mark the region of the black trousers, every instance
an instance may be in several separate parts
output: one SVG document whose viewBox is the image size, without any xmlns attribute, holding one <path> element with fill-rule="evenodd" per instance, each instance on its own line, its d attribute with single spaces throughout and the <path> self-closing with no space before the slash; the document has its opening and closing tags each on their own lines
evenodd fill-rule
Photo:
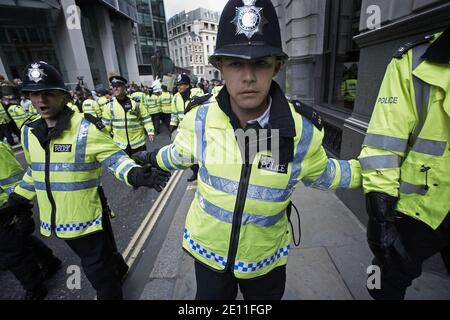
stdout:
<svg viewBox="0 0 450 320">
<path fill-rule="evenodd" d="M 170 126 L 171 114 L 169 113 L 161 113 L 160 116 L 161 114 L 162 123 L 166 126 L 168 130 L 170 130 Z"/>
<path fill-rule="evenodd" d="M 265 275 L 254 279 L 237 279 L 231 271 L 223 273 L 217 272 L 203 265 L 203 264 L 195 260 L 195 270 L 197 287 L 196 300 L 235 300 L 238 292 L 238 286 L 245 300 L 281 300 L 285 290 L 286 274 L 286 270 L 285 266 L 279 267 Z"/>
<path fill-rule="evenodd" d="M 155 134 L 156 135 L 160 133 L 160 117 L 161 113 L 156 113 L 151 115 L 153 126 L 154 126 Z"/>
<path fill-rule="evenodd" d="M 0 228 L 0 269 L 11 271 L 24 288 L 26 290 L 30 291 L 36 288 L 44 280 L 41 271 L 41 267 L 44 267 L 52 260 L 53 256 L 52 250 L 45 245 L 41 240 L 32 235 L 26 236 L 18 234 L 13 226 L 6 228 Z"/>
<path fill-rule="evenodd" d="M 123 297 L 122 292 L 121 281 L 117 272 L 116 263 L 113 253 L 112 247 L 104 231 L 100 231 L 77 239 L 66 240 L 66 242 L 73 251 L 80 257 L 83 270 L 91 284 L 97 292 L 97 300 L 121 300 Z"/>
<path fill-rule="evenodd" d="M 8 144 L 12 146 L 15 144 L 11 129 L 9 124 L 0 124 L 0 140 L 3 141 L 3 138 L 6 137 L 7 139 Z"/>
<path fill-rule="evenodd" d="M 449 213 L 440 226 L 434 230 L 422 222 L 405 215 L 397 223 L 397 227 L 399 234 L 399 238 L 404 247 L 409 259 L 407 264 L 399 259 L 391 265 L 381 265 L 376 259 L 372 260 L 374 265 L 379 265 L 381 269 L 381 288 L 369 290 L 369 292 L 374 299 L 381 300 L 399 300 L 403 299 L 407 288 L 411 285 L 412 281 L 421 275 L 423 262 L 430 257 L 447 247 L 450 243 L 450 215 Z"/>
</svg>

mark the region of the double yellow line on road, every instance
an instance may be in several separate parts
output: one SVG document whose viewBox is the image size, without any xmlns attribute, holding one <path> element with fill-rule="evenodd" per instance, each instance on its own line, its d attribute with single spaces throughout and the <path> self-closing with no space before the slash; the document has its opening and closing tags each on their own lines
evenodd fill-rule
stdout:
<svg viewBox="0 0 450 320">
<path fill-rule="evenodd" d="M 183 174 L 183 171 L 176 171 L 172 176 L 164 189 L 160 194 L 135 233 L 131 239 L 127 247 L 122 254 L 124 258 L 130 269 L 136 260 L 144 245 L 155 225 L 169 199 L 172 193 L 178 182 Z"/>
</svg>

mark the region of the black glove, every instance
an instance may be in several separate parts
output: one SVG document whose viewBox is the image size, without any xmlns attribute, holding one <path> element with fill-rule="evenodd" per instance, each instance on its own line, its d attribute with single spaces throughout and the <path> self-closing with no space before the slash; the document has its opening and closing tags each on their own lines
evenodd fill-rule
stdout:
<svg viewBox="0 0 450 320">
<path fill-rule="evenodd" d="M 131 169 L 128 174 L 128 181 L 132 186 L 136 187 L 145 186 L 150 188 L 154 188 L 156 191 L 161 192 L 166 185 L 170 177 L 170 173 L 160 170 L 149 165 L 146 165 L 142 167 L 136 167 Z"/>
<path fill-rule="evenodd" d="M 149 164 L 156 168 L 161 169 L 158 165 L 156 156 L 159 150 L 160 149 L 157 149 L 150 152 L 146 151 L 140 151 L 132 155 L 132 159 L 138 164 L 142 166 Z"/>
<path fill-rule="evenodd" d="M 367 228 L 367 236 L 368 244 L 376 259 L 382 263 L 380 264 L 391 264 L 396 253 L 394 244 L 398 239 L 398 232 L 395 223 L 397 217 L 395 210 L 395 206 L 398 199 L 383 193 L 371 192 L 366 195 L 366 205 L 369 216 L 369 220 Z"/>
<path fill-rule="evenodd" d="M 9 226 L 12 221 L 14 216 L 29 215 L 33 206 L 31 202 L 27 199 L 13 192 L 13 193 L 9 195 L 8 201 L 2 206 L 0 208 L 0 226 L 5 227 Z"/>
</svg>

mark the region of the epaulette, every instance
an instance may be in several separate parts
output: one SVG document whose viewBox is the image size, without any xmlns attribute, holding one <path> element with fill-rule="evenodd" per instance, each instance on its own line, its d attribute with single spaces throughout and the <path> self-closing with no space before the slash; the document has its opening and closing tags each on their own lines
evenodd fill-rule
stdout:
<svg viewBox="0 0 450 320">
<path fill-rule="evenodd" d="M 398 49 L 394 55 L 394 58 L 399 59 L 401 59 L 403 55 L 403 54 L 407 53 L 410 49 L 421 44 L 429 42 L 434 39 L 434 35 L 428 35 L 407 43 L 403 45 Z"/>
<path fill-rule="evenodd" d="M 291 102 L 295 108 L 296 112 L 310 120 L 317 129 L 322 130 L 323 126 L 323 119 L 321 115 L 317 112 L 311 108 L 304 107 L 300 101 L 296 100 L 292 100 Z"/>
<path fill-rule="evenodd" d="M 206 94 L 202 96 L 194 96 L 190 101 L 184 112 L 186 114 L 191 110 L 197 106 L 198 106 L 204 103 L 209 100 L 212 95 L 213 94 Z"/>
<path fill-rule="evenodd" d="M 102 121 L 101 119 L 96 117 L 91 114 L 87 113 L 84 113 L 84 118 L 88 121 L 93 124 L 97 127 L 97 129 L 101 130 L 105 128 L 105 126 Z"/>
</svg>

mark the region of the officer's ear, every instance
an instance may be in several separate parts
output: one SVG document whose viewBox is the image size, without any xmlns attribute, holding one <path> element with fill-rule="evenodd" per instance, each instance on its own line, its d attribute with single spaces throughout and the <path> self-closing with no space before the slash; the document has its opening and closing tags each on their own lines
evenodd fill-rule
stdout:
<svg viewBox="0 0 450 320">
<path fill-rule="evenodd" d="M 277 58 L 275 61 L 275 66 L 274 75 L 272 76 L 276 76 L 283 66 L 284 64 L 284 60 L 280 59 Z"/>
</svg>

